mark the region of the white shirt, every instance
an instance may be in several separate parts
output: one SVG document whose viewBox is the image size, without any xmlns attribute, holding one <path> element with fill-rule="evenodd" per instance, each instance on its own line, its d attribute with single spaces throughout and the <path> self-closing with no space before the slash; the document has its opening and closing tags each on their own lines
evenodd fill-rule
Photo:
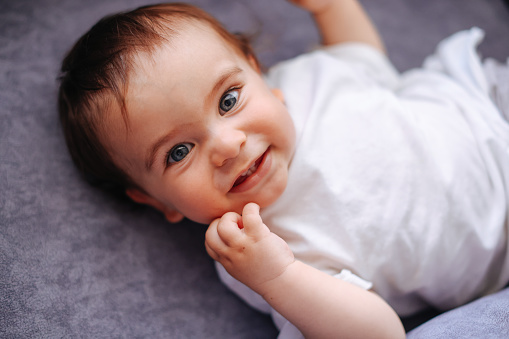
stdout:
<svg viewBox="0 0 509 339">
<path fill-rule="evenodd" d="M 267 76 L 268 83 L 283 90 L 288 110 L 294 119 L 297 131 L 297 149 L 290 168 L 287 189 L 276 202 L 262 211 L 262 218 L 271 230 L 287 242 L 298 260 L 333 275 L 347 269 L 373 283 L 373 289 L 401 315 L 409 315 L 432 305 L 440 309 L 449 309 L 501 288 L 509 281 L 508 220 L 509 192 L 509 126 L 488 96 L 488 87 L 475 47 L 482 40 L 483 32 L 476 28 L 457 34 L 443 41 L 422 68 L 398 74 L 385 56 L 371 47 L 357 43 L 342 44 L 306 54 L 272 67 Z M 231 288 L 256 307 L 270 311 L 259 297 L 226 276 L 224 271 L 219 274 Z M 276 324 L 282 329 L 286 324 L 276 316 Z"/>
</svg>

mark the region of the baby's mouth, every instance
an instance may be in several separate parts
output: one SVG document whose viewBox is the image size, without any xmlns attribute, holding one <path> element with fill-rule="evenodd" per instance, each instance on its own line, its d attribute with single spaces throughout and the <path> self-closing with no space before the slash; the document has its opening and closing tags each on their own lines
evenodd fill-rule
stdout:
<svg viewBox="0 0 509 339">
<path fill-rule="evenodd" d="M 250 168 L 239 176 L 234 183 L 232 188 L 237 186 L 241 184 L 250 176 L 254 173 L 255 173 L 265 154 L 265 153 L 261 155 Z"/>
</svg>

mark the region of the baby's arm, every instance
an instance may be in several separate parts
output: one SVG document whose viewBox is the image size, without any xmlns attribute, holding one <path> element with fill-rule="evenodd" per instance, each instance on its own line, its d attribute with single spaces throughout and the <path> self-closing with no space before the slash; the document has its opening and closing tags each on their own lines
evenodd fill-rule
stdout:
<svg viewBox="0 0 509 339">
<path fill-rule="evenodd" d="M 386 52 L 381 38 L 377 30 L 367 14 L 357 0 L 290 0 L 290 1 L 307 10 L 311 13 L 320 31 L 323 45 L 330 45 L 345 42 L 363 42 L 371 45 L 383 52 Z"/>
<path fill-rule="evenodd" d="M 245 206 L 242 216 L 231 212 L 216 220 L 210 226 L 206 235 L 206 248 L 211 257 L 220 262 L 231 275 L 258 293 L 276 310 L 298 328 L 308 338 L 404 338 L 405 334 L 398 316 L 384 301 L 375 294 L 333 277 L 294 259 L 293 254 L 285 242 L 269 230 L 263 223 L 259 214 L 259 207 L 252 203 Z"/>
</svg>

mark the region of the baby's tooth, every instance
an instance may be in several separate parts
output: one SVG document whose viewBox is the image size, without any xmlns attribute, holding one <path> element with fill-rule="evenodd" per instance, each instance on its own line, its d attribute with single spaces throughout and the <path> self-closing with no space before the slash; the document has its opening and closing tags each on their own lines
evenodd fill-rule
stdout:
<svg viewBox="0 0 509 339">
<path fill-rule="evenodd" d="M 255 171 L 257 167 L 255 162 L 247 171 L 243 172 L 240 176 L 249 176 L 253 173 L 255 172 Z"/>
</svg>

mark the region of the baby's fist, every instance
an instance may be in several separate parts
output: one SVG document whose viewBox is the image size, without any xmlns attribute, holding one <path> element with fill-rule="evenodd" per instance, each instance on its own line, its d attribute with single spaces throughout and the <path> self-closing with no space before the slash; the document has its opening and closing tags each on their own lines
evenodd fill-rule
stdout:
<svg viewBox="0 0 509 339">
<path fill-rule="evenodd" d="M 206 247 L 210 256 L 221 263 L 228 272 L 235 278 L 259 293 L 263 292 L 263 285 L 283 273 L 288 266 L 294 262 L 294 257 L 286 242 L 273 233 L 269 229 L 263 222 L 259 213 L 260 209 L 257 204 L 249 203 L 244 207 L 242 216 L 231 212 L 227 213 L 221 218 L 216 220 L 210 225 L 206 235 Z"/>
</svg>

